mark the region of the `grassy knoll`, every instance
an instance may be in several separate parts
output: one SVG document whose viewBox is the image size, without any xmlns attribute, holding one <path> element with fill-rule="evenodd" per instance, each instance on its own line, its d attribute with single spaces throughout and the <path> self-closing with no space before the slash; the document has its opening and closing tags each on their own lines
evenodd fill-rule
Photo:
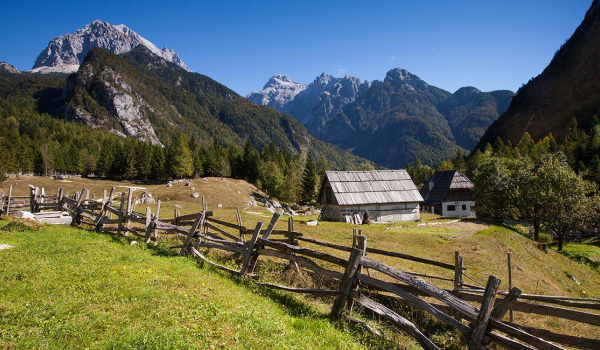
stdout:
<svg viewBox="0 0 600 350">
<path fill-rule="evenodd" d="M 210 269 L 200 268 L 193 259 L 174 256 L 160 249 L 150 249 L 141 244 L 131 246 L 127 240 L 68 227 L 46 226 L 39 231 L 11 232 L 0 231 L 0 244 L 10 244 L 15 248 L 0 250 L 0 348 L 112 348 L 116 349 L 165 348 L 278 348 L 323 348 L 340 349 L 394 347 L 393 344 L 371 338 L 355 330 L 338 327 L 327 319 L 325 315 L 282 295 L 270 293 L 271 298 L 264 297 L 264 291 L 245 283 L 237 282 Z M 406 348 L 415 347 L 413 342 L 407 341 Z M 7 221 L 1 221 L 0 226 L 5 226 Z"/>
</svg>

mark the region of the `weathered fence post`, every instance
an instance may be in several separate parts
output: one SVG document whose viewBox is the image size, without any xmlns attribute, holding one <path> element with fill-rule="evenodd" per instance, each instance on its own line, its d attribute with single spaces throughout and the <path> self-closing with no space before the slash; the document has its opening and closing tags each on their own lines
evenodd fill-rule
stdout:
<svg viewBox="0 0 600 350">
<path fill-rule="evenodd" d="M 151 239 L 152 230 L 153 230 L 152 226 L 152 221 L 151 208 L 148 206 L 146 209 L 145 236 L 145 242 L 146 244 L 150 243 Z"/>
<path fill-rule="evenodd" d="M 272 231 L 273 231 L 274 227 L 278 220 L 281 215 L 282 214 L 276 213 L 274 213 L 272 218 L 262 238 L 264 240 L 268 240 Z M 253 253 L 252 258 L 250 262 L 247 270 L 251 272 L 249 273 L 253 273 L 258 259 L 258 253 Z"/>
<path fill-rule="evenodd" d="M 30 212 L 33 213 L 34 213 L 35 195 L 35 187 L 31 185 L 29 185 L 30 191 Z"/>
<path fill-rule="evenodd" d="M 487 284 L 481 305 L 480 312 L 475 323 L 469 346 L 469 350 L 478 350 L 480 347 L 488 325 L 489 319 L 491 315 L 498 288 L 501 282 L 501 280 L 494 276 L 490 275 Z"/>
<path fill-rule="evenodd" d="M 119 214 L 118 223 L 117 234 L 120 235 L 122 234 L 122 230 L 124 214 L 125 194 L 125 192 L 122 192 L 120 204 Z"/>
<path fill-rule="evenodd" d="M 456 297 L 460 298 L 460 288 L 462 287 L 463 279 L 463 258 L 460 254 L 459 251 L 455 251 L 455 265 L 454 272 L 453 289 L 453 293 Z M 460 321 L 461 319 L 460 313 L 455 313 L 455 318 Z"/>
<path fill-rule="evenodd" d="M 64 191 L 62 187 L 60 187 L 58 188 L 57 197 L 57 211 L 62 211 L 62 203 L 63 191 Z"/>
<path fill-rule="evenodd" d="M 240 272 L 240 277 L 244 276 L 250 262 L 250 260 L 253 254 L 253 250 L 256 243 L 262 227 L 263 222 L 257 222 L 257 225 L 251 239 L 248 243 L 247 251 Z"/>
<path fill-rule="evenodd" d="M 199 227 L 201 228 L 204 224 L 205 218 L 205 211 L 204 211 L 200 213 L 199 214 L 192 226 L 186 239 L 180 251 L 180 255 L 184 255 L 189 248 L 189 246 L 191 243 L 195 234 Z"/>
<path fill-rule="evenodd" d="M 129 218 L 130 214 L 131 216 L 132 206 L 132 202 L 133 188 L 129 188 L 127 201 L 126 212 L 126 225 L 128 229 L 131 228 L 131 221 Z M 127 236 L 129 234 L 127 230 L 126 230 L 124 235 Z"/>
<path fill-rule="evenodd" d="M 10 213 L 10 206 L 11 202 L 12 194 L 13 185 L 11 184 L 9 188 L 9 193 L 6 206 L 6 212 L 7 218 Z"/>
<path fill-rule="evenodd" d="M 509 291 L 512 291 L 512 274 L 511 257 L 511 253 L 510 250 L 507 254 L 508 273 L 508 277 Z M 514 321 L 514 317 L 513 312 L 511 309 L 509 312 L 510 322 L 513 323 Z"/>
<path fill-rule="evenodd" d="M 236 207 L 236 216 L 237 222 L 239 229 L 239 233 L 240 241 L 244 241 L 244 233 L 242 230 L 242 223 L 241 214 L 239 208 L 240 207 Z"/>
<path fill-rule="evenodd" d="M 156 211 L 156 213 L 152 221 L 153 221 L 154 231 L 153 235 L 155 239 L 154 241 L 154 245 L 157 245 L 158 243 L 158 230 L 157 228 L 159 219 L 161 202 L 160 200 L 157 200 Z"/>
<path fill-rule="evenodd" d="M 351 252 L 346 269 L 339 287 L 340 294 L 334 303 L 330 316 L 338 319 L 342 314 L 349 297 L 350 292 L 355 282 L 356 275 L 360 265 L 360 259 L 366 254 L 367 236 L 357 235 L 357 247 Z"/>
</svg>

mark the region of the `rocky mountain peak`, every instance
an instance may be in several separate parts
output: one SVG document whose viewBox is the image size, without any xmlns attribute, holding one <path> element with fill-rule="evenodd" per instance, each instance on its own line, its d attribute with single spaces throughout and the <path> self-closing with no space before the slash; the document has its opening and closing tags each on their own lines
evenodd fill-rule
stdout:
<svg viewBox="0 0 600 350">
<path fill-rule="evenodd" d="M 95 20 L 75 32 L 59 36 L 53 39 L 37 58 L 33 67 L 32 72 L 48 73 L 55 72 L 71 73 L 76 71 L 91 48 L 100 47 L 106 49 L 116 54 L 121 54 L 130 51 L 139 45 L 143 45 L 156 55 L 176 64 L 188 71 L 190 71 L 175 51 L 166 48 L 160 49 L 150 42 L 123 24 L 115 25 L 99 20 Z"/>
<path fill-rule="evenodd" d="M 388 83 L 397 89 L 406 88 L 413 90 L 427 91 L 429 85 L 426 83 L 417 76 L 404 69 L 399 68 L 395 68 L 389 71 L 388 71 L 384 80 L 384 83 Z"/>
<path fill-rule="evenodd" d="M 275 74 L 266 83 L 261 91 L 257 92 L 253 91 L 245 97 L 255 104 L 268 106 L 276 109 L 280 111 L 284 105 L 294 99 L 297 94 L 303 91 L 307 88 L 307 85 L 298 83 L 293 81 L 285 74 Z"/>
<path fill-rule="evenodd" d="M 0 72 L 12 74 L 19 74 L 21 73 L 17 68 L 12 65 L 7 63 L 8 62 L 0 62 Z"/>
</svg>

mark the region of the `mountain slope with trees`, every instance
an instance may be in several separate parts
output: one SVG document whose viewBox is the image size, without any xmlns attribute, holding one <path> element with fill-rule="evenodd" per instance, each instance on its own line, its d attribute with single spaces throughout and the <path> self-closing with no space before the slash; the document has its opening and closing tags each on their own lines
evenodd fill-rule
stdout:
<svg viewBox="0 0 600 350">
<path fill-rule="evenodd" d="M 363 82 L 354 77 L 334 78 L 324 73 L 304 90 L 294 96 L 277 109 L 292 116 L 304 124 L 313 136 L 351 151 L 352 153 L 371 160 L 383 166 L 393 168 L 403 167 L 419 158 L 425 164 L 434 165 L 455 154 L 456 150 L 468 150 L 472 148 L 486 129 L 508 106 L 513 93 L 507 90 L 483 92 L 471 87 L 462 88 L 453 94 L 428 84 L 415 75 L 403 69 L 394 69 L 389 71 L 383 81 Z M 263 92 L 273 94 L 274 86 Z"/>
<path fill-rule="evenodd" d="M 556 53 L 550 63 L 542 73 L 520 88 L 507 110 L 484 134 L 477 146 L 478 149 L 483 149 L 487 143 L 493 143 L 499 136 L 504 142 L 511 141 L 514 145 L 526 131 L 533 139 L 538 140 L 551 132 L 559 142 L 565 138 L 573 116 L 584 130 L 591 127 L 593 118 L 600 115 L 600 64 L 600 0 L 594 0 L 580 25 L 574 33 Z"/>
</svg>

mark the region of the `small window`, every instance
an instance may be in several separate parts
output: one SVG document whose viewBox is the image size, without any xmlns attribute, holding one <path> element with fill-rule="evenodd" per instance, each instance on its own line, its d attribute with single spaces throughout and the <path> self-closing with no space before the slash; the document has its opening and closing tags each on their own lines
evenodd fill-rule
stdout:
<svg viewBox="0 0 600 350">
<path fill-rule="evenodd" d="M 447 211 L 454 211 L 456 210 L 456 206 L 454 205 L 448 205 L 447 207 Z"/>
<path fill-rule="evenodd" d="M 467 210 L 467 205 L 466 204 L 462 204 L 462 210 L 465 211 Z"/>
</svg>

